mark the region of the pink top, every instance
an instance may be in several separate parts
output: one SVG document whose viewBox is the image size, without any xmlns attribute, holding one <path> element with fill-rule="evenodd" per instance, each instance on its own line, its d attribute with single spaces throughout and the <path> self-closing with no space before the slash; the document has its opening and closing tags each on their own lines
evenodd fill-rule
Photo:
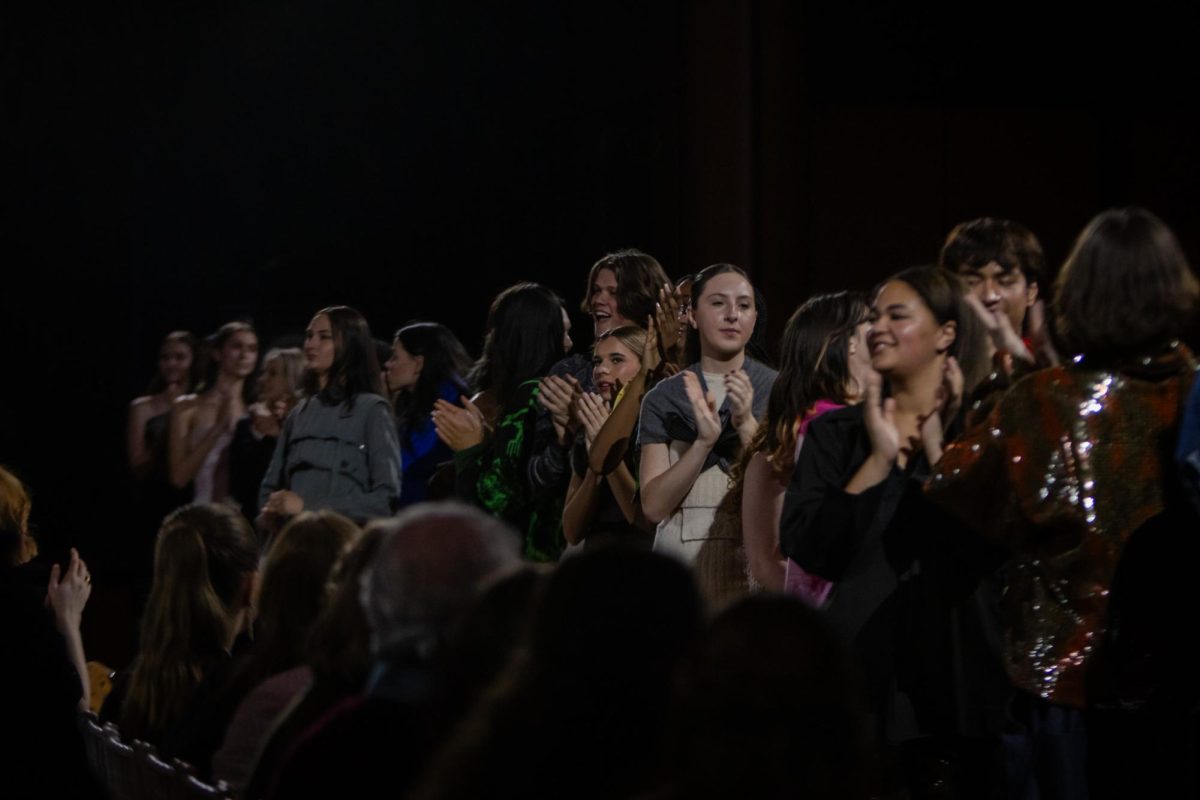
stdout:
<svg viewBox="0 0 1200 800">
<path fill-rule="evenodd" d="M 798 597 L 814 608 L 820 608 L 824 603 L 833 585 L 829 580 L 808 573 L 788 558 L 786 565 L 783 592 Z M 797 462 L 803 439 L 809 425 L 812 421 L 826 412 L 844 407 L 844 405 L 821 398 L 798 422 L 798 433 L 794 457 Z"/>
</svg>

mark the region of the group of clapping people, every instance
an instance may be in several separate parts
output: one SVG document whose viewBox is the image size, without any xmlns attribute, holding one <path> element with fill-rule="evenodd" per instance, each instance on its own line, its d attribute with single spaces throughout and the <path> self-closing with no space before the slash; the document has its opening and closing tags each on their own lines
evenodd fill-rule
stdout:
<svg viewBox="0 0 1200 800">
<path fill-rule="evenodd" d="M 349 781 L 388 774 L 397 792 L 421 797 L 536 796 L 1107 797 L 1169 784 L 1200 792 L 1194 656 L 1183 616 L 1196 605 L 1185 590 L 1198 522 L 1188 496 L 1200 483 L 1200 434 L 1192 352 L 1179 340 L 1195 314 L 1198 284 L 1172 232 L 1147 210 L 1103 212 L 1082 231 L 1051 289 L 1037 238 L 1020 224 L 984 217 L 951 230 L 935 266 L 907 268 L 865 294 L 847 291 L 809 297 L 789 318 L 773 360 L 765 338 L 765 301 L 741 268 L 720 263 L 672 282 L 656 259 L 633 249 L 608 254 L 590 268 L 582 308 L 594 322 L 592 352 L 571 354 L 570 317 L 557 294 L 539 284 L 515 284 L 493 300 L 478 361 L 443 324 L 411 323 L 380 344 L 358 312 L 340 305 L 320 310 L 309 323 L 301 347 L 270 349 L 259 373 L 257 333 L 247 323 L 228 323 L 202 346 L 184 332 L 166 337 L 151 390 L 131 404 L 128 452 L 157 541 L 137 660 L 119 676 L 101 715 L 251 797 L 343 791 Z M 87 567 L 74 559 L 65 579 L 79 586 Z"/>
</svg>

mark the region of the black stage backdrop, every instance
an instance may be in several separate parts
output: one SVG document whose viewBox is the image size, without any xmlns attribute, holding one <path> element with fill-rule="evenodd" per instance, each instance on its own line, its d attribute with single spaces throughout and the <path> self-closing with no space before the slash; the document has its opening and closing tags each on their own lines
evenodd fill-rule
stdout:
<svg viewBox="0 0 1200 800">
<path fill-rule="evenodd" d="M 746 266 L 769 297 L 772 332 L 811 291 L 868 286 L 891 271 L 931 259 L 954 222 L 984 214 L 1013 217 L 1035 229 L 1056 265 L 1087 218 L 1107 206 L 1144 203 L 1176 228 L 1193 258 L 1200 258 L 1200 122 L 1190 107 L 1196 92 L 1195 34 L 1182 14 L 1141 4 L 1111 18 L 1095 4 L 1056 8 L 1027 2 L 988 5 L 730 0 L 726 2 L 293 0 L 89 4 L 41 0 L 6 4 L 1 14 L 3 165 L 3 389 L 0 393 L 0 459 L 32 484 L 45 550 L 76 543 L 96 562 L 126 533 L 129 516 L 122 442 L 125 406 L 151 376 L 158 339 L 172 328 L 207 333 L 234 316 L 253 319 L 265 344 L 302 329 L 314 309 L 334 302 L 359 306 L 382 339 L 413 317 L 446 321 L 477 351 L 486 307 L 494 292 L 519 278 L 546 282 L 577 305 L 589 263 L 609 249 L 635 245 L 657 255 L 673 276 L 725 259 Z"/>
</svg>

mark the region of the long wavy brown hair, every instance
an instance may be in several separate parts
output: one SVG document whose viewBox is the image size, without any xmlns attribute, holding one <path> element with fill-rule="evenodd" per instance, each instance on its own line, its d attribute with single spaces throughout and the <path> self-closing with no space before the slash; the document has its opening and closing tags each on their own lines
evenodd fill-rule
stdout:
<svg viewBox="0 0 1200 800">
<path fill-rule="evenodd" d="M 731 474 L 734 483 L 739 483 L 753 455 L 760 452 L 766 454 L 774 472 L 780 476 L 789 474 L 794 465 L 797 421 L 821 399 L 843 404 L 850 400 L 851 378 L 848 353 L 850 340 L 856 329 L 867 317 L 869 311 L 865 296 L 856 292 L 844 291 L 814 296 L 799 307 L 788 321 L 781 341 L 780 370 L 770 394 L 766 417 L 762 420 Z"/>
<path fill-rule="evenodd" d="M 258 551 L 252 530 L 242 515 L 230 506 L 197 504 L 181 507 L 166 518 L 156 540 L 153 583 L 141 627 L 141 649 L 134 663 L 128 691 L 117 718 L 123 736 L 155 742 L 185 708 L 212 665 L 224 658 L 239 597 L 244 590 L 246 578 L 256 570 Z"/>
</svg>

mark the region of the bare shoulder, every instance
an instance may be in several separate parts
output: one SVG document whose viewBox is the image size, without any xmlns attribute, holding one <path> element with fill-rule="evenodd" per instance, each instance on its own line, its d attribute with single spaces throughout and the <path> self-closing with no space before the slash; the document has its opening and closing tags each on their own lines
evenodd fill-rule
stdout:
<svg viewBox="0 0 1200 800">
<path fill-rule="evenodd" d="M 134 398 L 130 403 L 129 408 L 129 418 L 136 421 L 144 421 L 155 415 L 157 411 L 155 397 L 151 395 L 145 395 Z"/>
<path fill-rule="evenodd" d="M 201 404 L 200 396 L 196 394 L 186 394 L 179 397 L 174 400 L 171 407 L 171 411 L 172 415 L 189 415 Z"/>
</svg>

